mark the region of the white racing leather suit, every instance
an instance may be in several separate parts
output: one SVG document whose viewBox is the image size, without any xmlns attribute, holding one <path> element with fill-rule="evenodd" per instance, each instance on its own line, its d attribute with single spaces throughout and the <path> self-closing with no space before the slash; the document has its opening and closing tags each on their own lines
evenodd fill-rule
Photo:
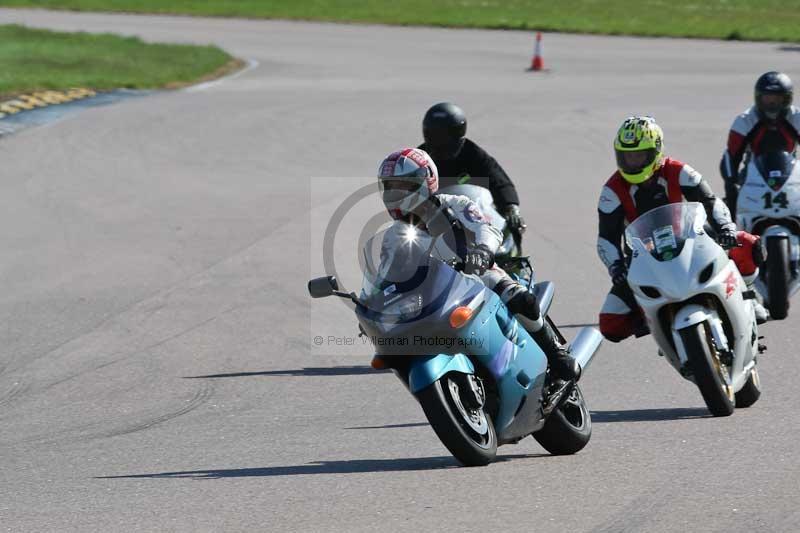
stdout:
<svg viewBox="0 0 800 533">
<path fill-rule="evenodd" d="M 433 211 L 422 221 L 427 224 L 436 216 L 447 211 L 465 230 L 467 248 L 482 245 L 494 254 L 503 241 L 502 232 L 491 224 L 484 216 L 476 203 L 466 196 L 459 195 L 437 194 L 428 211 Z M 526 288 L 513 279 L 500 267 L 494 265 L 479 277 L 485 285 L 497 293 L 506 305 L 521 292 L 528 292 Z M 392 254 L 401 247 L 407 236 L 409 224 L 398 219 L 387 231 L 382 244 L 381 263 L 388 264 Z M 542 328 L 543 322 L 537 304 L 534 309 L 525 309 L 524 315 L 519 315 L 522 309 L 515 309 L 513 305 L 508 305 L 516 314 L 528 331 L 537 331 Z M 443 258 L 457 257 L 457 253 L 448 246 L 443 239 L 438 239 L 434 249 L 436 256 Z M 416 238 L 429 240 L 433 238 L 426 232 L 420 230 Z M 436 203 L 440 204 L 434 210 Z"/>
</svg>

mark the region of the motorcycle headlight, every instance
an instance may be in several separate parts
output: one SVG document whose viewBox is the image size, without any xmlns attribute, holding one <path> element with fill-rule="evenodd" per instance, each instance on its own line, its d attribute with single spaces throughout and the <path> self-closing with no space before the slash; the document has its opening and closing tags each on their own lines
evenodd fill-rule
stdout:
<svg viewBox="0 0 800 533">
<path fill-rule="evenodd" d="M 415 318 L 422 309 L 423 303 L 421 295 L 410 295 L 410 296 L 399 298 L 386 304 L 382 311 L 382 315 L 387 321 L 392 321 L 403 322 Z"/>
<path fill-rule="evenodd" d="M 708 282 L 711 278 L 714 272 L 715 268 L 715 261 L 711 261 L 700 273 L 698 276 L 699 283 L 704 284 Z"/>
</svg>

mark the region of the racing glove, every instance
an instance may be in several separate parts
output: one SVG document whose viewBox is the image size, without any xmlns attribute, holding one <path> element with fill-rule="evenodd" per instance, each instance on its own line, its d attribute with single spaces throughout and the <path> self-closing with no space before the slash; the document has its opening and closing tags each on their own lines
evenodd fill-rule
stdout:
<svg viewBox="0 0 800 533">
<path fill-rule="evenodd" d="M 520 234 L 524 233 L 527 227 L 524 220 L 520 214 L 519 206 L 515 204 L 509 204 L 504 210 L 503 214 L 508 224 L 512 231 L 516 231 Z"/>
<path fill-rule="evenodd" d="M 476 274 L 479 276 L 483 275 L 494 263 L 494 254 L 484 245 L 479 245 L 469 249 L 465 255 L 463 271 L 467 274 Z"/>
<path fill-rule="evenodd" d="M 736 227 L 732 224 L 724 226 L 718 231 L 716 240 L 720 246 L 726 249 L 735 248 L 738 244 Z"/>
<path fill-rule="evenodd" d="M 623 261 L 621 260 L 617 260 L 609 266 L 608 271 L 612 281 L 612 285 L 625 285 L 627 282 L 627 278 L 628 270 Z"/>
</svg>

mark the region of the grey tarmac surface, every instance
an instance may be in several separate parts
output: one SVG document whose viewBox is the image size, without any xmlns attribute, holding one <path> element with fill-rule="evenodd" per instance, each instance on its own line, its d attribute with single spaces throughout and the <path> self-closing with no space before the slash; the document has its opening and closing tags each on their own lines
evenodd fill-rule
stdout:
<svg viewBox="0 0 800 533">
<path fill-rule="evenodd" d="M 419 121 L 428 104 L 448 98 L 468 110 L 471 136 L 495 154 L 518 183 L 540 277 L 558 283 L 554 317 L 567 326 L 594 322 L 609 281 L 594 252 L 597 194 L 613 167 L 610 139 L 621 120 L 631 113 L 651 113 L 663 124 L 669 153 L 697 167 L 721 191 L 716 166 L 731 120 L 749 104 L 754 77 L 774 67 L 800 77 L 800 55 L 777 44 L 544 35 L 546 74 L 525 73 L 534 41 L 529 33 L 0 10 L 0 21 L 67 30 L 111 31 L 159 41 L 215 43 L 259 66 L 236 78 L 195 91 L 167 92 L 77 114 L 0 140 L 0 481 L 0 528 L 12 531 L 235 531 L 498 530 L 628 532 L 691 531 L 798 531 L 799 514 L 797 313 L 762 328 L 771 351 L 760 360 L 764 394 L 756 405 L 724 419 L 708 418 L 699 393 L 658 358 L 651 338 L 604 346 L 582 384 L 594 416 L 594 435 L 587 449 L 572 457 L 549 457 L 531 438 L 500 450 L 501 460 L 487 468 L 459 469 L 425 422 L 419 407 L 392 375 L 368 370 L 369 347 L 313 346 L 314 334 L 354 335 L 356 322 L 337 301 L 309 301 L 304 283 L 322 272 L 321 243 L 326 221 L 343 199 L 368 179 L 319 179 L 323 176 L 371 176 L 386 152 L 419 141 Z M 355 209 L 335 241 L 345 247 L 357 238 L 356 217 L 378 212 L 373 197 Z M 338 255 L 344 279 L 355 284 L 354 255 Z"/>
</svg>

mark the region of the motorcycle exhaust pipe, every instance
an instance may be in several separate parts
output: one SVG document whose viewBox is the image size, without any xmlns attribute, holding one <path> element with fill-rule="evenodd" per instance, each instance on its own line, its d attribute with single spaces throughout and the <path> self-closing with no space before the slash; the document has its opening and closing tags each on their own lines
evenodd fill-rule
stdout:
<svg viewBox="0 0 800 533">
<path fill-rule="evenodd" d="M 599 331 L 593 327 L 583 327 L 571 344 L 571 354 L 581 366 L 582 370 L 586 370 L 591 362 L 601 343 L 603 338 Z"/>
</svg>

